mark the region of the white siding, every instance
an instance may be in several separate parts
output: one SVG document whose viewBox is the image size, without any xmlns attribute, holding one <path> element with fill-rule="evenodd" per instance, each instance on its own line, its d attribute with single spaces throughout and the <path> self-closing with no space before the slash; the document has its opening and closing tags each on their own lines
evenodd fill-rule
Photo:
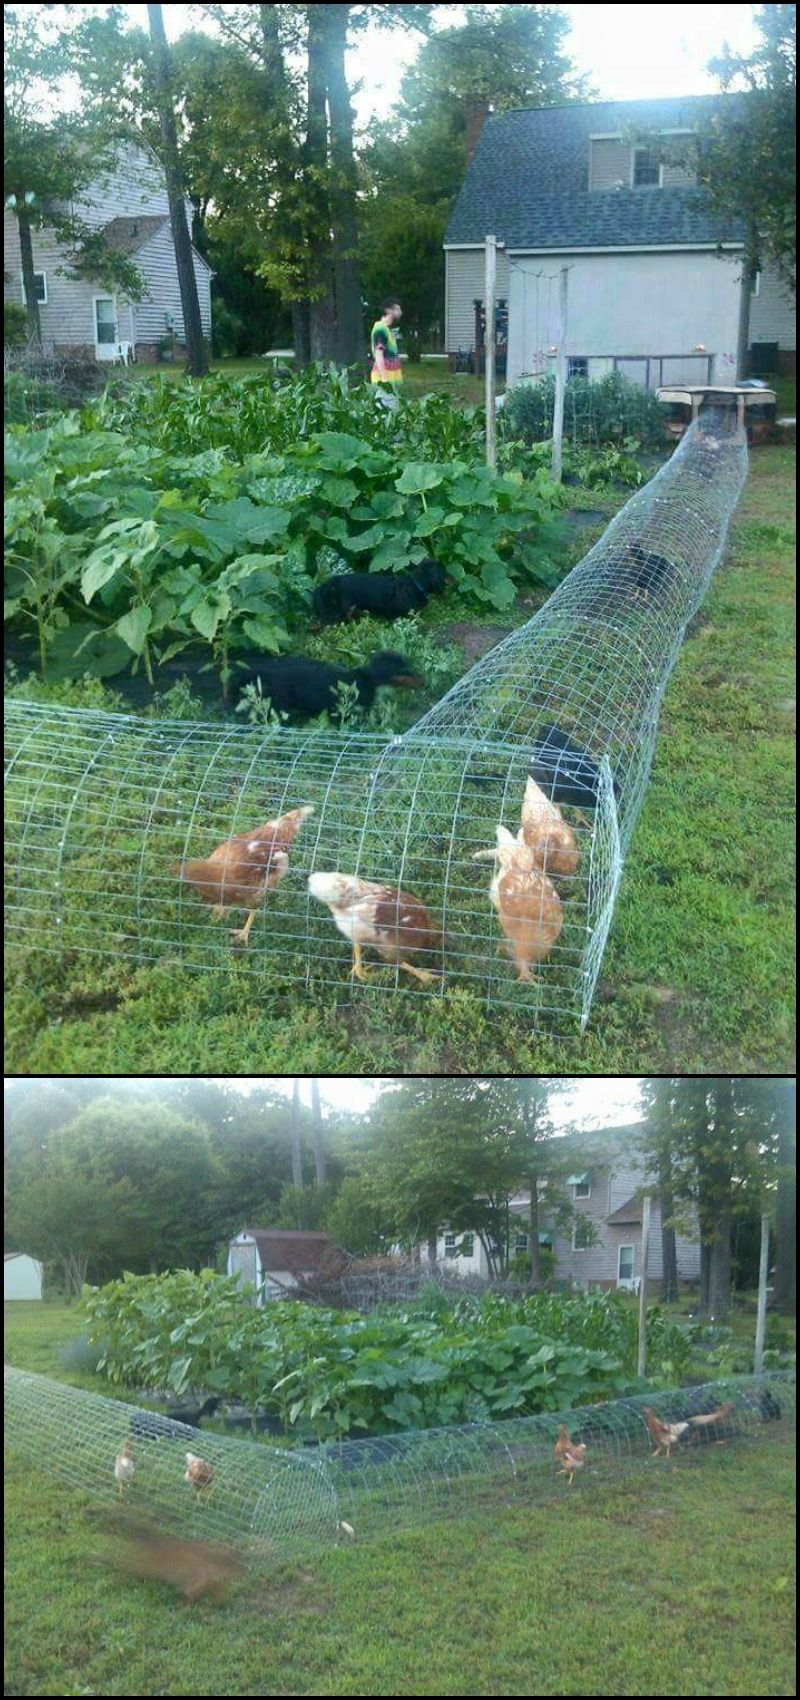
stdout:
<svg viewBox="0 0 800 1700">
<path fill-rule="evenodd" d="M 108 175 L 97 179 L 87 190 L 85 197 L 73 202 L 74 212 L 92 229 L 96 229 L 118 216 L 167 214 L 169 208 L 164 175 L 161 166 L 149 151 L 129 143 L 120 154 L 116 168 Z"/>
<path fill-rule="evenodd" d="M 781 350 L 792 351 L 796 350 L 796 328 L 794 299 L 782 283 L 774 268 L 766 264 L 762 271 L 759 293 L 751 298 L 749 337 L 750 344 L 762 342 L 778 342 Z"/>
<path fill-rule="evenodd" d="M 152 235 L 148 242 L 133 256 L 149 284 L 149 296 L 133 306 L 134 340 L 149 343 L 164 337 L 166 333 L 165 313 L 170 312 L 174 318 L 176 334 L 179 340 L 184 340 L 184 325 L 171 227 L 169 222 Z M 206 263 L 194 253 L 194 265 L 203 331 L 206 336 L 211 336 L 210 272 Z"/>
<path fill-rule="evenodd" d="M 589 188 L 593 190 L 612 190 L 616 182 L 621 180 L 626 186 L 630 184 L 631 151 L 629 146 L 615 138 L 603 139 L 589 141 Z"/>
<path fill-rule="evenodd" d="M 445 347 L 448 352 L 456 352 L 460 349 L 473 349 L 475 344 L 475 318 L 473 301 L 484 296 L 484 250 L 465 250 L 446 251 Z M 496 270 L 496 299 L 508 299 L 509 277 L 508 261 L 504 252 L 498 250 Z"/>
<path fill-rule="evenodd" d="M 27 1254 L 20 1254 L 4 1262 L 4 1301 L 31 1300 L 42 1300 L 42 1264 Z"/>
<path fill-rule="evenodd" d="M 698 343 L 716 357 L 712 376 L 718 383 L 735 377 L 740 301 L 740 262 L 699 251 L 663 253 L 583 254 L 516 258 L 509 283 L 509 333 L 508 384 L 541 368 L 541 350 L 546 351 L 554 336 L 554 286 L 533 276 L 545 266 L 548 273 L 565 264 L 570 266 L 566 353 L 591 357 L 676 355 L 688 357 Z M 664 382 L 705 376 L 695 359 L 682 370 L 678 360 L 665 369 Z"/>
</svg>

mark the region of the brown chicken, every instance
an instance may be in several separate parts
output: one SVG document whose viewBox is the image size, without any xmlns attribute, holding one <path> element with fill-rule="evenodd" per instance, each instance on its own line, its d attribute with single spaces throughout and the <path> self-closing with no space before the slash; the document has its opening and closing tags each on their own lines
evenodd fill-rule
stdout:
<svg viewBox="0 0 800 1700">
<path fill-rule="evenodd" d="M 579 860 L 578 847 L 574 832 L 564 820 L 558 805 L 549 800 L 533 779 L 528 777 L 521 812 L 521 837 L 533 853 L 537 865 L 550 876 L 570 876 L 576 872 Z"/>
<path fill-rule="evenodd" d="M 512 956 L 517 968 L 519 981 L 531 980 L 531 965 L 544 961 L 560 935 L 563 920 L 561 903 L 556 889 L 537 863 L 536 853 L 524 842 L 521 829 L 516 838 L 503 826 L 497 825 L 497 848 L 475 852 L 474 859 L 496 858 L 498 864 L 490 886 L 490 900 L 496 910 Z"/>
<path fill-rule="evenodd" d="M 220 1601 L 232 1582 L 245 1572 L 243 1562 L 232 1549 L 221 1544 L 192 1541 L 161 1534 L 155 1530 L 133 1530 L 123 1546 L 118 1543 L 112 1556 L 128 1574 L 144 1579 L 152 1579 L 169 1584 L 179 1590 L 187 1601 L 193 1602 L 207 1596 Z"/>
<path fill-rule="evenodd" d="M 698 1414 L 689 1418 L 689 1424 L 694 1428 L 701 1430 L 704 1435 L 719 1424 L 723 1424 L 735 1408 L 734 1402 L 730 1400 L 717 1409 L 711 1412 Z M 723 1444 L 722 1440 L 717 1437 L 717 1444 Z"/>
<path fill-rule="evenodd" d="M 205 860 L 190 860 L 174 865 L 172 870 L 204 900 L 212 905 L 212 918 L 218 920 L 231 908 L 245 908 L 249 911 L 244 927 L 231 932 L 231 940 L 247 947 L 254 920 L 269 891 L 276 889 L 289 867 L 289 850 L 305 820 L 314 812 L 311 806 L 303 806 L 248 832 L 238 834 L 221 844 Z"/>
<path fill-rule="evenodd" d="M 688 1430 L 690 1424 L 686 1421 L 671 1423 L 661 1421 L 650 1407 L 643 1407 L 643 1413 L 646 1424 L 655 1445 L 653 1456 L 663 1455 L 669 1460 L 671 1456 L 671 1450 Z"/>
<path fill-rule="evenodd" d="M 329 906 L 336 928 L 351 942 L 353 951 L 353 975 L 365 982 L 369 977 L 361 959 L 364 944 L 373 947 L 381 957 L 427 985 L 441 977 L 429 968 L 418 967 L 407 960 L 409 956 L 441 957 L 443 946 L 442 936 L 421 900 L 409 892 L 341 873 L 314 873 L 308 880 L 309 894 Z"/>
<path fill-rule="evenodd" d="M 586 1444 L 573 1442 L 565 1426 L 560 1425 L 554 1450 L 556 1458 L 563 1467 L 556 1473 L 568 1475 L 568 1485 L 573 1485 L 575 1472 L 585 1464 Z"/>
</svg>

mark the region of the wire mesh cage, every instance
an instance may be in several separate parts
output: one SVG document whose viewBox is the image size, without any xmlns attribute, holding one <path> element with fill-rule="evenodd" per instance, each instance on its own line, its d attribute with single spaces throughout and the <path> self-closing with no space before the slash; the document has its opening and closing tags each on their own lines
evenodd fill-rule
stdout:
<svg viewBox="0 0 800 1700">
<path fill-rule="evenodd" d="M 31 1462 L 109 1505 L 118 1500 L 185 1538 L 228 1542 L 255 1565 L 276 1562 L 306 1550 L 372 1538 L 477 1510 L 486 1502 L 545 1499 L 560 1485 L 574 1485 L 575 1478 L 604 1481 L 654 1454 L 668 1460 L 694 1455 L 704 1446 L 775 1432 L 769 1425 L 795 1422 L 795 1385 L 788 1371 L 727 1379 L 694 1387 L 499 1422 L 414 1431 L 323 1445 L 279 1446 L 233 1439 L 163 1418 L 156 1413 L 5 1366 L 6 1440 Z"/>
<path fill-rule="evenodd" d="M 475 989 L 488 1006 L 509 1005 L 550 1030 L 571 1033 L 587 1022 L 628 841 L 642 801 L 653 752 L 660 702 L 685 629 L 716 566 L 747 466 L 745 434 L 723 414 L 703 415 L 662 470 L 616 517 L 602 538 L 532 620 L 496 647 L 403 737 L 169 722 L 9 700 L 6 713 L 7 929 L 29 949 L 84 951 L 144 961 L 178 957 L 190 969 L 226 969 L 237 954 L 274 985 L 334 986 L 338 995 L 440 996 L 453 983 Z"/>
</svg>

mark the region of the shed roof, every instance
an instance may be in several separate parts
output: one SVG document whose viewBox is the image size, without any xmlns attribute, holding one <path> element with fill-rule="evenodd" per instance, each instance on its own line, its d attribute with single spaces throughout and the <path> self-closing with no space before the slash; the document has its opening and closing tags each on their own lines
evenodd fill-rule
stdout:
<svg viewBox="0 0 800 1700">
<path fill-rule="evenodd" d="M 109 247 L 120 253 L 133 253 L 142 247 L 156 231 L 169 222 L 169 214 L 149 215 L 136 214 L 115 217 L 103 227 L 103 235 Z"/>
<path fill-rule="evenodd" d="M 742 242 L 744 221 L 731 217 L 725 220 L 713 212 L 705 196 L 694 187 L 638 188 L 593 192 L 588 189 L 589 137 L 595 134 L 614 133 L 631 124 L 664 129 L 694 128 L 700 118 L 746 97 L 734 94 L 620 102 L 608 102 L 513 110 L 487 118 L 449 220 L 444 243 L 456 246 L 482 243 L 488 230 L 510 249 L 578 249 Z"/>
<path fill-rule="evenodd" d="M 262 1269 L 275 1271 L 282 1270 L 295 1274 L 316 1271 L 330 1266 L 331 1262 L 341 1258 L 339 1249 L 326 1233 L 315 1231 L 302 1231 L 248 1228 L 241 1230 L 254 1240 L 257 1246 Z"/>
<path fill-rule="evenodd" d="M 606 1217 L 606 1223 L 612 1225 L 642 1224 L 642 1207 L 641 1200 L 634 1197 Z"/>
</svg>

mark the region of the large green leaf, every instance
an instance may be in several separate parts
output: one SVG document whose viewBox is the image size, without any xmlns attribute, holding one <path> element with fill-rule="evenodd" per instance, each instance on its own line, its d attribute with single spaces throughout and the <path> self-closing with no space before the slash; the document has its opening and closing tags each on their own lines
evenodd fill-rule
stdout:
<svg viewBox="0 0 800 1700">
<path fill-rule="evenodd" d="M 226 619 L 230 613 L 231 607 L 230 597 L 224 592 L 213 591 L 192 609 L 190 616 L 191 622 L 201 634 L 212 642 L 221 620 Z"/>
<path fill-rule="evenodd" d="M 137 605 L 116 622 L 115 630 L 124 643 L 137 655 L 142 654 L 152 618 L 152 609 L 145 605 Z"/>
<path fill-rule="evenodd" d="M 409 463 L 405 468 L 400 478 L 395 480 L 395 488 L 404 494 L 419 494 L 434 488 L 444 482 L 445 469 L 424 463 Z"/>
<path fill-rule="evenodd" d="M 51 642 L 48 651 L 48 676 L 52 678 L 78 678 L 87 673 L 96 678 L 111 677 L 126 668 L 130 661 L 130 650 L 112 628 L 102 628 L 83 622 L 76 622 L 59 631 Z"/>
<path fill-rule="evenodd" d="M 127 565 L 129 558 L 129 551 L 125 549 L 104 550 L 96 552 L 89 557 L 81 576 L 81 586 L 84 599 L 87 604 L 91 602 L 96 593 L 111 581 L 117 572 Z"/>
</svg>

